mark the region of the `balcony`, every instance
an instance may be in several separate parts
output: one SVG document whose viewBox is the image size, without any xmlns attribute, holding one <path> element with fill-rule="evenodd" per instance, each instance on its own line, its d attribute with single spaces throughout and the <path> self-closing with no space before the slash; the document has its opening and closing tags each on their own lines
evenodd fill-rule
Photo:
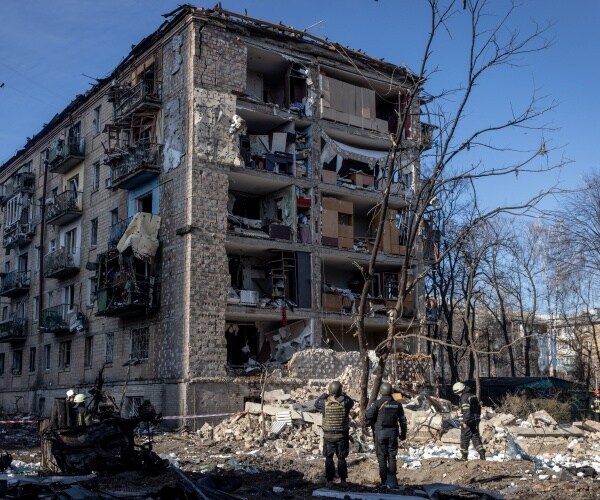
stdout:
<svg viewBox="0 0 600 500">
<path fill-rule="evenodd" d="M 42 310 L 39 319 L 40 328 L 41 332 L 58 334 L 73 333 L 76 331 L 83 331 L 85 327 L 85 323 L 83 315 L 78 312 L 77 306 L 68 304 L 62 304 L 51 307 Z"/>
<path fill-rule="evenodd" d="M 23 223 L 18 222 L 4 228 L 3 237 L 3 247 L 6 248 L 13 246 L 21 247 L 30 243 L 32 240 L 35 233 L 35 225 L 30 222 Z"/>
<path fill-rule="evenodd" d="M 11 318 L 11 319 L 0 322 L 0 342 L 6 342 L 10 343 L 15 342 L 21 342 L 25 340 L 27 335 L 27 320 L 24 318 Z"/>
<path fill-rule="evenodd" d="M 160 174 L 160 166 L 162 145 L 152 143 L 143 142 L 131 147 L 124 153 L 114 157 L 110 160 L 111 168 L 111 187 L 115 189 L 119 188 L 124 189 L 131 189 L 156 177 Z"/>
<path fill-rule="evenodd" d="M 60 247 L 60 248 L 44 256 L 44 276 L 47 278 L 63 278 L 78 273 L 80 269 L 80 248 L 72 248 Z"/>
<path fill-rule="evenodd" d="M 156 110 L 160 108 L 161 104 L 161 82 L 156 82 L 153 80 L 144 80 L 133 86 L 127 86 L 120 89 L 115 95 L 114 114 L 115 124 L 128 119 L 132 113 L 136 112 Z"/>
<path fill-rule="evenodd" d="M 82 212 L 82 207 L 83 193 L 72 190 L 68 190 L 55 196 L 52 202 L 47 207 L 45 217 L 47 223 L 55 225 L 64 225 L 81 216 Z"/>
<path fill-rule="evenodd" d="M 49 170 L 50 172 L 63 174 L 75 165 L 85 159 L 85 139 L 77 137 L 70 137 L 67 139 L 59 139 L 52 143 L 49 153 Z"/>
<path fill-rule="evenodd" d="M 159 287 L 154 273 L 156 265 L 154 262 L 147 262 L 132 255 L 124 255 L 115 250 L 110 250 L 98 256 L 97 275 L 98 288 L 96 293 L 97 303 L 97 316 L 120 317 L 125 316 L 146 315 L 158 310 Z"/>
<path fill-rule="evenodd" d="M 26 294 L 29 290 L 31 278 L 30 271 L 14 271 L 1 275 L 0 286 L 0 296 L 9 297 L 15 297 Z"/>
<path fill-rule="evenodd" d="M 116 224 L 112 225 L 109 229 L 109 233 L 108 248 L 110 249 L 115 248 L 131 222 L 134 217 L 130 217 Z"/>
<path fill-rule="evenodd" d="M 23 172 L 15 175 L 5 184 L 3 196 L 0 197 L 0 205 L 4 205 L 9 199 L 16 195 L 33 194 L 35 191 L 35 174 L 31 172 Z"/>
</svg>

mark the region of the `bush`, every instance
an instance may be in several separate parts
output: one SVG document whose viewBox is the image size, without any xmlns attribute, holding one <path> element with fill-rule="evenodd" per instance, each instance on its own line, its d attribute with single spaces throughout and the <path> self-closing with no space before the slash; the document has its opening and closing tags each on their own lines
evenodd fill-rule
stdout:
<svg viewBox="0 0 600 500">
<path fill-rule="evenodd" d="M 559 423 L 566 423 L 571 422 L 571 409 L 569 403 L 562 403 L 555 399 L 528 399 L 521 397 L 508 395 L 503 399 L 499 409 L 501 412 L 514 415 L 518 418 L 525 419 L 532 413 L 537 411 L 544 410 Z"/>
</svg>

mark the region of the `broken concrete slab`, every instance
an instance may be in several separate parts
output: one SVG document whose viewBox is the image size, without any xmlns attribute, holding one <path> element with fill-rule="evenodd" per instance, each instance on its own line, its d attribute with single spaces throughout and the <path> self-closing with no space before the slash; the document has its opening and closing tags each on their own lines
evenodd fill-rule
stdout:
<svg viewBox="0 0 600 500">
<path fill-rule="evenodd" d="M 424 496 L 404 495 L 397 493 L 360 492 L 344 491 L 339 491 L 323 488 L 321 488 L 313 491 L 313 497 L 335 498 L 353 500 L 423 500 Z"/>
<path fill-rule="evenodd" d="M 546 436 L 555 437 L 580 437 L 584 435 L 583 431 L 575 426 L 571 425 L 566 426 L 559 426 L 555 428 L 551 427 L 534 427 L 532 428 L 516 426 L 508 427 L 506 431 L 512 434 L 525 437 L 542 437 Z"/>
<path fill-rule="evenodd" d="M 529 415 L 527 420 L 534 426 L 544 426 L 542 425 L 550 426 L 554 426 L 558 425 L 556 421 L 547 411 L 543 410 L 538 411 L 533 413 Z"/>
<path fill-rule="evenodd" d="M 302 420 L 308 423 L 314 423 L 318 425 L 322 425 L 322 415 L 319 413 L 303 412 L 299 412 L 290 407 L 290 405 L 277 406 L 273 405 L 263 405 L 262 410 L 266 415 L 275 416 L 285 409 L 290 411 L 292 420 Z M 261 403 L 246 402 L 245 407 L 245 411 L 250 413 L 259 414 L 261 413 Z"/>
<path fill-rule="evenodd" d="M 441 438 L 441 442 L 447 444 L 460 444 L 460 437 L 461 431 L 457 428 L 453 428 L 455 429 L 451 429 L 444 434 Z"/>
</svg>

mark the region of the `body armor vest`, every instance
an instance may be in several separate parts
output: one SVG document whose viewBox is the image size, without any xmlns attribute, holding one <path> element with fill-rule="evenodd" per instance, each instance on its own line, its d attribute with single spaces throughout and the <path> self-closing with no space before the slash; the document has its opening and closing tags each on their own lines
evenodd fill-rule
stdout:
<svg viewBox="0 0 600 500">
<path fill-rule="evenodd" d="M 325 436 L 333 438 L 339 437 L 343 437 L 349 426 L 349 420 L 346 413 L 344 397 L 340 396 L 341 397 L 330 397 L 325 401 L 324 408 L 324 412 L 322 428 Z"/>
</svg>

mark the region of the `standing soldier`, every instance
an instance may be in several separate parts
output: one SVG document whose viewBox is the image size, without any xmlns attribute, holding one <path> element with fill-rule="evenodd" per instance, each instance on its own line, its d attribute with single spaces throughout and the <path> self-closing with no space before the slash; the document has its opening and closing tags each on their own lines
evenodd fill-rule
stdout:
<svg viewBox="0 0 600 500">
<path fill-rule="evenodd" d="M 332 484 L 335 474 L 334 453 L 338 460 L 338 474 L 341 484 L 345 486 L 348 474 L 346 461 L 349 451 L 349 413 L 354 404 L 352 399 L 342 392 L 342 384 L 338 381 L 332 381 L 328 387 L 328 392 L 320 396 L 315 403 L 315 408 L 323 413 L 322 427 L 324 440 L 323 445 L 323 454 L 325 458 L 325 472 L 328 487 Z"/>
<path fill-rule="evenodd" d="M 481 416 L 481 406 L 477 397 L 468 391 L 465 384 L 461 382 L 458 382 L 453 385 L 453 392 L 460 396 L 459 407 L 462 416 L 460 446 L 461 456 L 459 460 L 464 461 L 468 460 L 468 454 L 469 442 L 472 441 L 473 445 L 479 454 L 481 459 L 485 461 L 485 450 L 483 447 L 479 430 L 479 424 Z"/>
<path fill-rule="evenodd" d="M 407 423 L 401 403 L 393 398 L 391 384 L 385 382 L 381 384 L 380 391 L 381 398 L 374 402 L 366 411 L 366 422 L 374 427 L 374 433 L 375 449 L 379 467 L 379 473 L 382 484 L 390 488 L 397 488 L 398 484 L 396 475 L 397 467 L 398 437 L 402 441 L 406 440 L 407 428 Z"/>
<path fill-rule="evenodd" d="M 590 407 L 592 414 L 592 419 L 595 421 L 600 421 L 600 390 L 596 389 L 595 391 L 594 389 L 594 398 L 591 402 Z"/>
</svg>

